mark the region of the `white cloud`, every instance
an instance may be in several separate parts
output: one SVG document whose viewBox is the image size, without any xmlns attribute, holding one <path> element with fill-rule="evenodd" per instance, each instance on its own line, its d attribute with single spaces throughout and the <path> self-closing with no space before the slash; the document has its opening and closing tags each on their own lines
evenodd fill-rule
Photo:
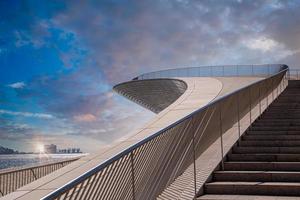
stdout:
<svg viewBox="0 0 300 200">
<path fill-rule="evenodd" d="M 5 114 L 17 116 L 30 117 L 40 118 L 45 119 L 49 119 L 54 118 L 54 116 L 49 114 L 39 113 L 22 112 L 18 112 L 6 110 L 2 110 L 1 108 L 0 113 L 1 114 Z"/>
<path fill-rule="evenodd" d="M 27 85 L 23 82 L 17 82 L 15 83 L 10 84 L 7 86 L 15 89 L 21 89 L 25 87 Z"/>
<path fill-rule="evenodd" d="M 260 50 L 264 52 L 269 51 L 278 46 L 280 45 L 275 41 L 271 39 L 264 37 L 258 37 L 260 38 L 252 39 L 248 40 L 243 42 L 245 46 L 251 49 L 256 50 Z"/>
</svg>

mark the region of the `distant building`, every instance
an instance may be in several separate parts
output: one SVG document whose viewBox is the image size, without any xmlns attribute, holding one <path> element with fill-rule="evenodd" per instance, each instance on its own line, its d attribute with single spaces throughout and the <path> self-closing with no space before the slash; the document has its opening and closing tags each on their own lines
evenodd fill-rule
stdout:
<svg viewBox="0 0 300 200">
<path fill-rule="evenodd" d="M 60 149 L 59 148 L 58 153 L 68 154 L 77 153 L 82 153 L 80 150 L 80 148 L 68 148 L 66 149 Z"/>
<path fill-rule="evenodd" d="M 49 144 L 51 145 L 44 145 L 44 152 L 48 154 L 53 154 L 57 153 L 57 146 L 53 144 Z"/>
</svg>

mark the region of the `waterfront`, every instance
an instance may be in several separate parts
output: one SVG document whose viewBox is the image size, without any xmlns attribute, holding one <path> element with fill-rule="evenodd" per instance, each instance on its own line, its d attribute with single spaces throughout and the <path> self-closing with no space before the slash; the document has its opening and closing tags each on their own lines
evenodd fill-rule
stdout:
<svg viewBox="0 0 300 200">
<path fill-rule="evenodd" d="M 32 166 L 54 162 L 56 162 L 72 158 L 80 157 L 85 155 L 87 154 L 6 154 L 4 155 L 0 155 L 0 171 L 10 168 L 16 168 L 23 167 Z"/>
</svg>

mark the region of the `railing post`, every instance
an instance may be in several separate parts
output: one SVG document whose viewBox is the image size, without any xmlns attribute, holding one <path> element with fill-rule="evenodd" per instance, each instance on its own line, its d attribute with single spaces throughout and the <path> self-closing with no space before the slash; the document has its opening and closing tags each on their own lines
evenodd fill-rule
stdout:
<svg viewBox="0 0 300 200">
<path fill-rule="evenodd" d="M 269 105 L 268 100 L 269 95 L 268 90 L 269 92 L 268 87 L 268 85 L 266 83 L 266 90 L 267 88 L 266 92 L 267 96 L 266 101 L 266 110 Z"/>
<path fill-rule="evenodd" d="M 249 87 L 249 107 L 250 121 L 250 127 L 252 123 L 252 113 L 251 115 L 252 106 L 251 93 L 251 87 Z"/>
<path fill-rule="evenodd" d="M 0 192 L 1 196 L 4 196 L 4 194 L 1 190 L 0 188 Z"/>
<path fill-rule="evenodd" d="M 220 134 L 221 150 L 221 157 L 222 155 L 221 160 L 221 167 L 223 171 L 224 169 L 224 159 L 223 144 L 223 137 L 222 122 L 222 106 L 220 102 L 219 107 L 219 116 L 220 130 Z"/>
<path fill-rule="evenodd" d="M 281 78 L 279 85 L 280 94 L 282 91 L 282 80 Z"/>
<path fill-rule="evenodd" d="M 286 71 L 284 74 L 283 81 L 282 79 L 283 84 L 281 85 L 283 85 L 282 90 L 284 90 L 286 82 Z"/>
<path fill-rule="evenodd" d="M 257 83 L 259 84 L 259 113 L 261 116 L 262 111 L 261 113 L 261 83 Z"/>
<path fill-rule="evenodd" d="M 283 93 L 285 86 L 285 80 L 284 76 L 282 80 L 282 84 L 281 89 Z"/>
<path fill-rule="evenodd" d="M 135 183 L 134 168 L 134 158 L 133 151 L 131 151 L 130 155 L 131 169 L 132 186 L 132 190 L 133 200 L 135 200 Z"/>
<path fill-rule="evenodd" d="M 194 178 L 194 188 L 195 198 L 197 195 L 197 191 L 196 176 L 196 162 L 195 147 L 195 133 L 193 133 L 192 143 L 193 149 L 193 162 Z"/>
<path fill-rule="evenodd" d="M 238 134 L 240 139 L 240 131 L 241 133 L 240 126 L 240 110 L 239 106 L 240 108 L 239 103 L 239 93 L 237 93 L 237 110 L 238 124 Z"/>
<path fill-rule="evenodd" d="M 272 83 L 272 103 L 274 100 L 274 82 L 273 78 L 271 79 Z"/>
<path fill-rule="evenodd" d="M 35 179 L 36 181 L 37 179 L 37 178 L 33 170 L 34 169 L 30 169 L 30 170 L 32 173 Z"/>
<path fill-rule="evenodd" d="M 277 84 L 276 88 L 276 92 L 277 94 L 276 98 L 278 98 L 279 94 L 278 89 L 279 86 Z"/>
</svg>

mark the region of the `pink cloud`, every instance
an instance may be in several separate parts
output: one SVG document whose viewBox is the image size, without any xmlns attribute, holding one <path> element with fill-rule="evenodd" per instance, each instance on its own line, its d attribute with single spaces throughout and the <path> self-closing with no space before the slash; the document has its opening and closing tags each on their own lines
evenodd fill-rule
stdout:
<svg viewBox="0 0 300 200">
<path fill-rule="evenodd" d="M 74 116 L 74 119 L 79 122 L 92 122 L 97 120 L 95 119 L 97 119 L 95 115 L 89 113 L 87 114 L 78 115 Z"/>
</svg>

